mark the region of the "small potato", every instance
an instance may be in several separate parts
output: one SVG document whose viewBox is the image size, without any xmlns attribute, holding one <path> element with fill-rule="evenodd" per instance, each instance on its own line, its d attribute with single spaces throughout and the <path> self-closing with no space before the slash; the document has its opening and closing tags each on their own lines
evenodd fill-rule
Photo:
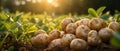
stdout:
<svg viewBox="0 0 120 51">
<path fill-rule="evenodd" d="M 87 40 L 88 32 L 89 34 L 90 28 L 89 27 L 84 25 L 81 25 L 77 27 L 76 32 L 76 37 L 86 40 Z"/>
<path fill-rule="evenodd" d="M 32 45 L 37 46 L 42 46 L 40 47 L 45 46 L 48 44 L 48 35 L 46 34 L 40 34 L 36 36 L 31 39 L 31 41 Z"/>
<path fill-rule="evenodd" d="M 74 22 L 72 18 L 66 18 L 62 21 L 61 26 L 62 30 L 66 32 L 66 27 L 69 23 L 73 23 Z"/>
<path fill-rule="evenodd" d="M 53 40 L 52 40 L 48 46 L 48 50 L 51 50 L 55 48 L 56 47 L 60 47 L 58 48 L 63 47 L 62 44 L 61 39 L 55 39 Z"/>
<path fill-rule="evenodd" d="M 62 44 L 65 46 L 69 46 L 70 42 L 77 37 L 74 36 L 76 35 L 70 34 L 66 34 L 60 39 L 62 40 Z"/>
<path fill-rule="evenodd" d="M 39 34 L 45 34 L 47 33 L 43 30 L 37 30 L 34 34 L 35 36 Z"/>
<path fill-rule="evenodd" d="M 55 39 L 60 38 L 60 32 L 57 30 L 53 30 L 49 33 L 49 37 L 50 41 L 54 40 Z"/>
<path fill-rule="evenodd" d="M 100 44 L 101 42 L 101 40 L 99 36 L 98 37 L 98 32 L 95 30 L 91 30 L 88 34 L 88 40 L 87 40 L 89 45 L 94 46 L 96 46 Z"/>
<path fill-rule="evenodd" d="M 88 26 L 88 24 L 90 20 L 86 18 L 82 19 L 74 23 L 78 26 L 77 27 L 80 25 L 84 25 Z"/>
<path fill-rule="evenodd" d="M 87 42 L 85 40 L 81 39 L 73 39 L 70 44 L 70 48 L 76 50 L 83 50 L 87 49 Z"/>
<path fill-rule="evenodd" d="M 60 38 L 64 37 L 62 36 L 65 35 L 65 32 L 63 31 L 59 32 L 61 33 L 60 36 Z"/>
<path fill-rule="evenodd" d="M 110 22 L 109 26 L 108 27 L 113 30 L 115 31 L 119 31 L 120 33 L 120 24 L 117 22 Z"/>
<path fill-rule="evenodd" d="M 101 28 L 105 28 L 106 27 L 106 23 L 103 19 L 99 18 L 94 18 L 90 20 L 88 24 L 88 27 L 89 25 L 90 29 L 95 30 L 97 30 L 97 31 L 101 29 Z"/>
<path fill-rule="evenodd" d="M 75 32 L 77 27 L 78 26 L 73 23 L 69 23 L 66 27 L 66 33 L 68 33 L 75 34 Z"/>
<path fill-rule="evenodd" d="M 102 40 L 102 41 L 106 41 L 110 40 L 110 39 L 113 35 L 114 33 L 112 29 L 106 28 L 104 28 L 99 31 L 99 35 Z"/>
</svg>

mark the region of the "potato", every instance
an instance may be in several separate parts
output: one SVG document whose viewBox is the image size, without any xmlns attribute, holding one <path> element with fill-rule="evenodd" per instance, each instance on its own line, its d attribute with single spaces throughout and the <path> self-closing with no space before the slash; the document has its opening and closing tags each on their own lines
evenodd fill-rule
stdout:
<svg viewBox="0 0 120 51">
<path fill-rule="evenodd" d="M 45 34 L 47 33 L 43 30 L 37 30 L 34 34 L 35 36 L 39 34 Z"/>
<path fill-rule="evenodd" d="M 48 35 L 46 34 L 40 34 L 36 36 L 31 39 L 31 41 L 32 45 L 37 46 L 41 46 L 39 47 L 46 46 L 48 43 Z"/>
<path fill-rule="evenodd" d="M 66 27 L 66 33 L 68 33 L 75 34 L 75 32 L 77 27 L 78 26 L 73 23 L 69 23 Z"/>
<path fill-rule="evenodd" d="M 63 47 L 62 44 L 61 39 L 56 39 L 52 40 L 48 46 L 48 48 L 46 49 L 51 50 L 55 48 L 58 47 L 60 47 L 58 48 Z"/>
<path fill-rule="evenodd" d="M 109 39 L 113 36 L 113 32 L 114 33 L 112 29 L 107 28 L 103 28 L 99 31 L 99 35 L 102 40 L 102 41 L 106 41 L 111 40 Z"/>
<path fill-rule="evenodd" d="M 117 22 L 110 22 L 109 26 L 108 27 L 113 30 L 116 31 L 120 32 L 120 24 Z"/>
<path fill-rule="evenodd" d="M 76 32 L 76 37 L 86 40 L 87 40 L 88 32 L 89 34 L 90 28 L 89 27 L 84 25 L 81 25 L 77 27 Z"/>
<path fill-rule="evenodd" d="M 99 36 L 98 37 L 98 32 L 95 30 L 91 30 L 88 34 L 88 40 L 87 40 L 89 45 L 94 46 L 96 46 L 100 44 L 101 42 L 101 40 Z"/>
<path fill-rule="evenodd" d="M 101 28 L 105 28 L 106 27 L 106 23 L 103 19 L 99 18 L 94 18 L 90 20 L 88 24 L 88 27 L 89 25 L 90 29 L 95 30 L 97 30 L 97 31 L 101 29 Z"/>
<path fill-rule="evenodd" d="M 49 40 L 51 41 L 55 39 L 60 38 L 60 32 L 57 30 L 52 30 L 49 34 Z"/>
<path fill-rule="evenodd" d="M 63 31 L 59 32 L 61 33 L 60 36 L 60 38 L 64 37 L 62 36 L 65 35 L 65 32 Z"/>
<path fill-rule="evenodd" d="M 72 18 L 66 18 L 62 21 L 61 26 L 62 30 L 66 32 L 66 27 L 69 23 L 73 23 L 74 22 Z"/>
<path fill-rule="evenodd" d="M 65 46 L 69 46 L 70 42 L 77 37 L 74 36 L 76 35 L 70 34 L 66 34 L 60 39 L 62 40 L 62 44 Z"/>
<path fill-rule="evenodd" d="M 84 25 L 88 26 L 88 24 L 90 20 L 86 18 L 82 19 L 74 23 L 78 26 L 77 27 L 80 25 Z"/>
<path fill-rule="evenodd" d="M 85 40 L 81 39 L 73 39 L 70 44 L 70 48 L 76 50 L 82 50 L 87 49 L 87 42 Z"/>
</svg>

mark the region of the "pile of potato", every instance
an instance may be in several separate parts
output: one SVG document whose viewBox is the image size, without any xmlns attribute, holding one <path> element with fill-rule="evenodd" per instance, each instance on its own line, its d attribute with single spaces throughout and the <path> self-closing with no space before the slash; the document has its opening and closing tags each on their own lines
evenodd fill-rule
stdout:
<svg viewBox="0 0 120 51">
<path fill-rule="evenodd" d="M 75 22 L 74 21 L 72 18 L 65 18 L 61 23 L 61 27 L 63 31 L 56 30 L 52 30 L 48 35 L 44 30 L 39 30 L 35 32 L 35 36 L 31 39 L 31 42 L 33 46 L 45 47 L 46 49 L 51 51 L 52 50 L 57 47 L 60 48 L 67 47 L 73 50 L 86 50 L 88 46 L 96 46 L 100 44 L 101 43 L 105 42 L 109 42 L 110 38 L 112 37 L 115 32 L 116 31 L 120 31 L 120 27 L 119 23 L 115 22 L 111 22 L 107 25 L 105 21 L 103 19 L 99 18 L 93 18 L 90 20 L 85 18 Z"/>
</svg>

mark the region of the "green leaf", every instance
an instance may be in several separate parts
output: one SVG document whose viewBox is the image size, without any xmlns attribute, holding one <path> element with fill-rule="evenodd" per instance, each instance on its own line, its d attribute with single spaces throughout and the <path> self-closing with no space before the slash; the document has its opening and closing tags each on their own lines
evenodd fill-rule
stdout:
<svg viewBox="0 0 120 51">
<path fill-rule="evenodd" d="M 106 7 L 102 6 L 104 7 L 99 7 L 101 8 L 97 9 L 97 13 L 100 17 L 102 14 L 102 13 Z"/>
<path fill-rule="evenodd" d="M 97 13 L 96 12 L 93 8 L 89 8 L 88 11 L 89 14 L 94 17 L 98 17 Z"/>
<path fill-rule="evenodd" d="M 14 20 L 15 22 L 19 20 L 23 13 L 18 14 L 17 16 L 15 16 Z"/>
<path fill-rule="evenodd" d="M 110 16 L 110 15 L 105 14 L 100 17 L 101 18 L 105 20 L 108 20 Z"/>
</svg>

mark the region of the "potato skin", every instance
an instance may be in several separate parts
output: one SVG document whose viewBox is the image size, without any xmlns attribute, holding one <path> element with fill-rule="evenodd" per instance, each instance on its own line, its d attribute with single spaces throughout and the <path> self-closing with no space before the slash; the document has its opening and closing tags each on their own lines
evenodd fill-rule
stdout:
<svg viewBox="0 0 120 51">
<path fill-rule="evenodd" d="M 107 28 L 103 28 L 99 31 L 99 35 L 102 40 L 102 41 L 106 41 L 110 40 L 110 39 L 113 35 L 114 33 L 112 29 Z"/>
<path fill-rule="evenodd" d="M 60 31 L 56 30 L 52 30 L 49 34 L 49 41 L 51 41 L 55 39 L 60 38 L 60 33 L 61 35 Z"/>
<path fill-rule="evenodd" d="M 75 32 L 77 27 L 78 26 L 73 23 L 69 23 L 66 27 L 66 33 L 68 33 L 75 34 Z"/>
<path fill-rule="evenodd" d="M 38 35 L 32 38 L 31 41 L 32 45 L 35 46 L 41 46 L 42 47 L 47 45 L 48 43 L 48 35 L 46 34 L 38 34 Z"/>
<path fill-rule="evenodd" d="M 88 34 L 88 39 L 87 40 L 88 44 L 92 46 L 96 46 L 100 44 L 101 42 L 101 40 L 99 36 L 98 37 L 98 32 L 95 30 L 91 30 Z"/>
<path fill-rule="evenodd" d="M 88 25 L 92 30 L 96 30 L 99 31 L 101 29 L 106 27 L 106 23 L 103 19 L 99 18 L 93 18 L 89 21 Z"/>
<path fill-rule="evenodd" d="M 55 48 L 56 47 L 60 47 L 58 48 L 63 47 L 62 44 L 61 39 L 55 39 L 53 40 L 52 40 L 48 46 L 48 50 L 51 50 Z"/>
<path fill-rule="evenodd" d="M 110 25 L 109 23 L 108 28 L 112 29 L 112 30 L 120 32 L 120 24 L 117 22 L 110 22 Z"/>
<path fill-rule="evenodd" d="M 66 34 L 62 36 L 64 37 L 60 38 L 62 39 L 62 45 L 65 46 L 69 46 L 70 42 L 77 37 L 74 36 L 76 35 L 70 34 Z"/>
<path fill-rule="evenodd" d="M 84 25 L 88 26 L 88 24 L 90 20 L 86 18 L 82 19 L 74 23 L 78 26 L 77 27 L 80 25 Z"/>
<path fill-rule="evenodd" d="M 70 44 L 70 48 L 76 50 L 82 50 L 87 49 L 87 42 L 85 40 L 81 39 L 73 39 Z"/>
<path fill-rule="evenodd" d="M 34 37 L 35 36 L 39 34 L 45 34 L 47 33 L 43 30 L 38 30 L 34 33 Z"/>
<path fill-rule="evenodd" d="M 88 34 L 91 29 L 87 26 L 83 25 L 79 25 L 81 26 L 77 27 L 76 32 L 76 37 L 79 38 L 86 40 L 87 40 L 87 38 Z"/>
<path fill-rule="evenodd" d="M 69 23 L 73 23 L 75 21 L 71 18 L 66 18 L 62 21 L 61 26 L 62 30 L 66 32 L 66 27 Z"/>
</svg>

